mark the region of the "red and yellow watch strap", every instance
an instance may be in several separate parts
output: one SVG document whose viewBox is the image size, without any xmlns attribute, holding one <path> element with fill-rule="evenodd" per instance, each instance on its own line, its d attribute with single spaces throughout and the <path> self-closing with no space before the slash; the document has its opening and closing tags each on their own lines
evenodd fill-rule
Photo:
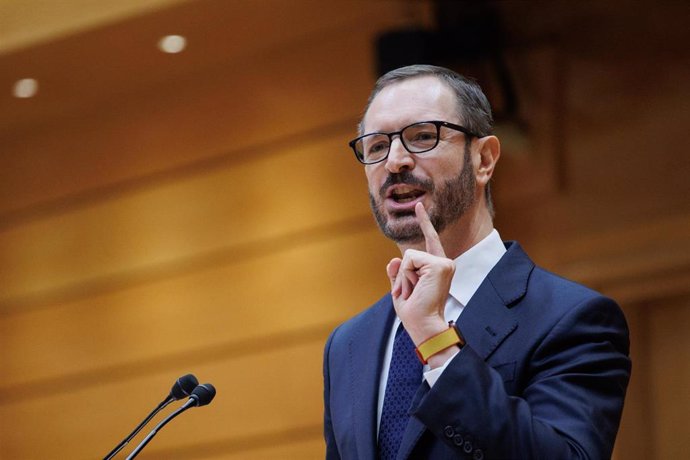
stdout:
<svg viewBox="0 0 690 460">
<path fill-rule="evenodd" d="M 440 333 L 433 336 L 420 344 L 416 349 L 417 356 L 423 364 L 427 364 L 430 357 L 454 345 L 464 346 L 465 342 L 454 326 L 453 321 L 449 321 L 449 328 Z"/>
</svg>

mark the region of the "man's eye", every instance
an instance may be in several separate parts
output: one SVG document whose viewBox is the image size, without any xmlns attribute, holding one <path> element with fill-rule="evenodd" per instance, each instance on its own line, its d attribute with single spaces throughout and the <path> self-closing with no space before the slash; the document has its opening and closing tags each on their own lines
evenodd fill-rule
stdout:
<svg viewBox="0 0 690 460">
<path fill-rule="evenodd" d="M 369 147 L 368 152 L 371 154 L 379 153 L 383 151 L 386 151 L 388 147 L 388 143 L 386 142 L 377 142 Z"/>
<path fill-rule="evenodd" d="M 426 141 L 435 140 L 437 135 L 433 132 L 419 132 L 414 135 L 414 136 L 412 140 L 415 141 Z"/>
</svg>

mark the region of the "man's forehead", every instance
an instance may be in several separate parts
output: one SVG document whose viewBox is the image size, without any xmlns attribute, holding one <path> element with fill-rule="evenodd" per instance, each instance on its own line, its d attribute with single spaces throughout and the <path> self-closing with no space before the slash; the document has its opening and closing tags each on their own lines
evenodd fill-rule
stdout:
<svg viewBox="0 0 690 460">
<path fill-rule="evenodd" d="M 363 125 L 366 131 L 384 129 L 398 129 L 406 125 L 420 121 L 438 120 L 453 121 L 447 118 L 455 114 L 455 99 L 451 88 L 441 80 L 434 76 L 420 76 L 393 83 L 383 88 L 373 99 L 370 104 L 363 120 Z"/>
</svg>

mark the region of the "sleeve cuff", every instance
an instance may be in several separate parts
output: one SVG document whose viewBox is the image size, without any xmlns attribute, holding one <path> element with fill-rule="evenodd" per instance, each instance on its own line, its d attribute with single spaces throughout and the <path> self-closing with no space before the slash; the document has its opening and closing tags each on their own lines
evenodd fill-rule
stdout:
<svg viewBox="0 0 690 460">
<path fill-rule="evenodd" d="M 456 350 L 458 351 L 452 356 L 441 366 L 424 372 L 423 377 L 430 387 L 433 387 L 436 382 L 452 360 L 456 357 L 460 350 Z"/>
</svg>

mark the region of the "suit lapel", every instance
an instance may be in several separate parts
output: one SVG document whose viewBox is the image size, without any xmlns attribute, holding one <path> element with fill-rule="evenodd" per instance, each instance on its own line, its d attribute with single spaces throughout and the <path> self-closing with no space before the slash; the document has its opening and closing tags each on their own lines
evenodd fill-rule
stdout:
<svg viewBox="0 0 690 460">
<path fill-rule="evenodd" d="M 457 321 L 457 326 L 467 344 L 473 348 L 482 359 L 487 360 L 492 353 L 496 350 L 503 340 L 511 334 L 518 326 L 518 322 L 491 289 L 480 289 L 474 295 Z"/>
<path fill-rule="evenodd" d="M 516 242 L 506 243 L 507 251 L 491 271 L 470 300 L 457 322 L 458 328 L 468 344 L 486 361 L 498 347 L 518 326 L 517 315 L 510 309 L 526 294 L 528 281 L 534 266 L 532 262 Z"/>
<path fill-rule="evenodd" d="M 359 333 L 350 340 L 350 371 L 352 392 L 354 431 L 359 459 L 374 459 L 376 455 L 376 422 L 378 398 L 378 388 L 386 343 L 395 317 L 394 309 L 390 295 L 386 295 L 375 306 L 368 317 L 363 319 L 368 322 L 369 327 L 359 329 Z"/>
</svg>

